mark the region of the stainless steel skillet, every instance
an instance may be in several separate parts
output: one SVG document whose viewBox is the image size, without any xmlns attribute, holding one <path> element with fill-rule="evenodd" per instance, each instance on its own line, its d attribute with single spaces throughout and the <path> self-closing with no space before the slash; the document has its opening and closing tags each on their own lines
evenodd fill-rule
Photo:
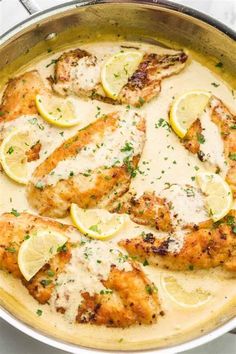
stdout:
<svg viewBox="0 0 236 354">
<path fill-rule="evenodd" d="M 212 18 L 187 7 L 162 0 L 148 0 L 136 1 L 132 0 L 74 1 L 40 12 L 35 1 L 21 0 L 31 15 L 28 19 L 17 25 L 0 37 L 0 70 L 5 66 L 23 54 L 27 54 L 28 50 L 41 41 L 49 41 L 58 34 L 74 26 L 87 31 L 95 31 L 101 34 L 108 31 L 115 34 L 124 32 L 129 40 L 140 40 L 156 42 L 168 40 L 193 49 L 207 56 L 215 58 L 224 63 L 224 67 L 235 77 L 236 73 L 236 33 Z M 86 353 L 96 351 L 91 349 L 83 348 L 67 343 L 46 335 L 22 322 L 4 309 L 0 307 L 0 316 L 12 325 L 32 337 L 47 344 L 72 353 Z M 167 348 L 153 349 L 154 353 L 176 353 L 196 347 L 216 338 L 236 327 L 236 318 L 223 321 L 218 327 L 206 334 L 185 343 Z"/>
</svg>

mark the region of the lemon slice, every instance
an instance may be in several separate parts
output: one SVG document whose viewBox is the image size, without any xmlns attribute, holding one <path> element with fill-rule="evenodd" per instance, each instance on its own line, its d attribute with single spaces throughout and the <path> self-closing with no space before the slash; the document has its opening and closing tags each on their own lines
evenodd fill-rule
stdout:
<svg viewBox="0 0 236 354">
<path fill-rule="evenodd" d="M 97 239 L 103 240 L 112 236 L 119 231 L 123 224 L 125 220 L 124 216 L 116 214 L 109 213 L 108 211 L 101 209 L 83 209 L 79 208 L 77 204 L 72 204 L 70 211 L 71 217 L 75 226 L 84 234 L 92 238 Z"/>
<path fill-rule="evenodd" d="M 107 60 L 104 65 L 101 72 L 101 79 L 104 90 L 109 97 L 116 99 L 123 86 L 127 84 L 128 80 L 132 75 L 138 67 L 143 57 L 143 53 L 136 51 L 124 51 L 126 52 L 121 52 L 114 55 Z"/>
<path fill-rule="evenodd" d="M 217 174 L 201 172 L 196 175 L 196 180 L 202 192 L 206 195 L 206 199 L 207 207 L 211 216 L 214 221 L 217 221 L 223 218 L 230 210 L 232 208 L 233 200 L 232 192 L 229 186 L 221 176 Z"/>
<path fill-rule="evenodd" d="M 27 161 L 27 151 L 29 151 L 31 145 L 30 133 L 27 131 L 13 130 L 2 142 L 0 149 L 0 158 L 2 166 L 6 174 L 12 179 L 17 182 L 21 184 L 27 184 L 29 178 L 28 174 Z"/>
<path fill-rule="evenodd" d="M 18 258 L 18 264 L 21 272 L 27 281 L 29 281 L 49 260 L 58 252 L 58 248 L 62 247 L 67 241 L 67 238 L 59 232 L 48 230 L 42 230 L 44 231 L 39 231 L 35 234 L 32 235 L 22 243 L 19 249 Z"/>
<path fill-rule="evenodd" d="M 56 126 L 61 127 L 71 127 L 76 125 L 80 123 L 80 119 L 76 117 L 75 106 L 74 108 L 73 102 L 69 99 L 65 99 L 54 96 L 48 96 L 36 95 L 36 106 L 39 113 L 47 122 Z"/>
<path fill-rule="evenodd" d="M 197 288 L 193 291 L 187 291 L 179 284 L 174 276 L 162 276 L 161 279 L 161 283 L 162 287 L 168 296 L 171 300 L 172 301 L 178 305 L 185 308 L 194 308 L 199 307 L 205 304 L 211 299 L 212 295 L 211 293 L 207 291 L 200 288 Z"/>
<path fill-rule="evenodd" d="M 191 125 L 196 119 L 198 117 L 202 114 L 211 96 L 211 94 L 206 91 L 201 91 L 195 90 L 197 91 L 190 91 L 185 93 L 176 99 L 173 103 L 170 110 L 170 123 L 175 133 L 182 139 L 186 134 L 188 129 Z"/>
</svg>

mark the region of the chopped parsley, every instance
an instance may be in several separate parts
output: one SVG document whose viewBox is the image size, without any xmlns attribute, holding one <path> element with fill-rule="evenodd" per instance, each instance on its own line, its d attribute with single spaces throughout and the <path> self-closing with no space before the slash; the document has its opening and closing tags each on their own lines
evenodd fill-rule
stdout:
<svg viewBox="0 0 236 354">
<path fill-rule="evenodd" d="M 54 64 L 59 60 L 55 59 L 52 59 L 50 63 L 46 65 L 46 69 L 47 68 Z"/>
<path fill-rule="evenodd" d="M 236 153 L 230 153 L 228 156 L 231 160 L 236 161 Z"/>
<path fill-rule="evenodd" d="M 55 274 L 55 272 L 51 270 L 48 270 L 47 272 L 48 276 L 53 277 Z"/>
<path fill-rule="evenodd" d="M 145 259 L 143 263 L 143 266 L 148 266 L 149 264 L 147 260 Z"/>
<path fill-rule="evenodd" d="M 157 121 L 159 122 L 155 124 L 155 128 L 157 128 L 161 127 L 166 129 L 170 132 L 171 130 L 170 125 L 165 119 L 161 118 Z"/>
<path fill-rule="evenodd" d="M 44 186 L 42 182 L 40 181 L 35 184 L 35 188 L 40 189 L 38 190 L 43 190 Z"/>
<path fill-rule="evenodd" d="M 197 141 L 201 144 L 205 143 L 205 138 L 204 137 L 201 133 L 197 133 Z"/>
<path fill-rule="evenodd" d="M 11 148 L 10 146 L 7 152 L 8 154 L 12 154 L 14 151 L 14 149 L 12 145 Z"/>
<path fill-rule="evenodd" d="M 6 250 L 6 251 L 10 253 L 15 253 L 16 251 L 15 247 L 8 247 L 4 249 Z"/>
<path fill-rule="evenodd" d="M 145 102 L 145 100 L 141 97 L 139 97 L 139 102 L 141 107 Z"/>
<path fill-rule="evenodd" d="M 132 163 L 129 158 L 129 156 L 127 156 L 123 161 L 126 166 L 126 167 L 128 171 L 128 172 L 133 179 L 137 174 L 138 170 L 138 168 L 133 167 Z"/>
<path fill-rule="evenodd" d="M 52 282 L 52 280 L 48 279 L 44 279 L 40 281 L 40 284 L 44 287 L 45 287 L 51 284 Z"/>
<path fill-rule="evenodd" d="M 11 213 L 13 215 L 16 217 L 20 216 L 20 214 L 16 209 L 12 208 Z"/>
<path fill-rule="evenodd" d="M 223 63 L 222 62 L 218 62 L 215 66 L 215 67 L 222 68 L 223 67 Z"/>
<path fill-rule="evenodd" d="M 221 85 L 214 82 L 212 82 L 211 85 L 217 88 L 218 87 Z"/>
<path fill-rule="evenodd" d="M 57 252 L 66 252 L 67 251 L 67 247 L 65 243 L 64 245 L 60 246 L 57 248 Z"/>
<path fill-rule="evenodd" d="M 28 122 L 33 125 L 35 125 L 37 122 L 37 118 L 35 117 L 30 119 L 29 118 Z"/>
<path fill-rule="evenodd" d="M 231 226 L 235 223 L 235 219 L 234 216 L 230 215 L 227 215 L 225 219 L 227 224 L 227 225 Z"/>
<path fill-rule="evenodd" d="M 102 290 L 101 289 L 100 294 L 104 295 L 107 294 L 111 294 L 114 292 L 112 290 L 108 289 L 104 290 Z"/>
<path fill-rule="evenodd" d="M 39 316 L 41 316 L 43 312 L 41 309 L 37 309 L 36 314 Z"/>
<path fill-rule="evenodd" d="M 125 152 L 128 151 L 128 152 L 133 150 L 133 148 L 132 143 L 130 143 L 126 142 L 124 147 L 120 149 L 121 152 Z"/>
<path fill-rule="evenodd" d="M 145 288 L 146 292 L 151 295 L 152 295 L 152 294 L 157 292 L 157 289 L 155 285 L 153 283 L 152 285 L 148 284 L 145 286 Z"/>
<path fill-rule="evenodd" d="M 193 188 L 189 187 L 190 188 L 186 188 L 185 191 L 187 195 L 187 197 L 194 197 L 195 196 L 195 192 L 194 192 Z"/>
<path fill-rule="evenodd" d="M 97 224 L 95 225 L 93 225 L 89 227 L 89 230 L 93 231 L 97 233 L 101 234 L 101 230 L 99 229 Z"/>
</svg>

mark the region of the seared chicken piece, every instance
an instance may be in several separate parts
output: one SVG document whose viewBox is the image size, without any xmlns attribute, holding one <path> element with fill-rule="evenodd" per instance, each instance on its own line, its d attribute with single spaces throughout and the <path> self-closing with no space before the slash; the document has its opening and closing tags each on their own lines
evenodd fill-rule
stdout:
<svg viewBox="0 0 236 354">
<path fill-rule="evenodd" d="M 81 266 L 85 269 L 85 274 L 88 280 L 94 269 L 95 253 L 90 262 L 88 254 L 84 251 L 89 252 L 89 247 L 96 252 L 100 247 L 107 248 L 107 254 L 111 252 L 110 246 L 105 244 L 101 241 L 93 241 L 82 237 L 72 226 L 64 225 L 58 222 L 25 213 L 19 214 L 5 214 L 0 217 L 0 232 L 1 236 L 0 253 L 0 268 L 10 273 L 15 277 L 20 279 L 34 298 L 41 304 L 47 303 L 55 308 L 57 312 L 65 313 L 71 309 L 75 312 L 72 314 L 73 320 L 79 323 L 90 323 L 118 327 L 125 327 L 135 324 L 148 324 L 156 322 L 160 309 L 155 286 L 146 277 L 140 268 L 118 250 L 112 248 L 112 263 L 106 256 L 98 265 L 103 262 L 108 271 L 107 279 L 101 279 L 101 272 L 94 270 L 92 286 L 96 289 L 91 293 L 81 286 L 76 287 L 69 291 L 70 287 L 67 283 L 72 283 L 71 279 L 73 275 L 73 284 L 79 284 L 84 281 L 77 275 Z M 26 281 L 21 274 L 17 261 L 19 247 L 26 237 L 30 237 L 40 230 L 58 231 L 68 237 L 68 241 L 61 249 L 30 281 Z M 56 306 L 62 300 L 64 306 Z M 81 302 L 75 303 L 81 296 Z M 97 287 L 103 290 L 96 292 Z"/>
<path fill-rule="evenodd" d="M 62 95 L 77 94 L 75 95 L 90 97 L 96 90 L 100 82 L 100 71 L 101 69 L 98 63 L 97 57 L 91 54 L 84 50 L 79 49 L 75 49 L 64 53 L 60 56 L 56 62 L 55 67 L 55 77 L 54 81 L 53 88 L 56 92 Z"/>
<path fill-rule="evenodd" d="M 161 89 L 161 80 L 179 72 L 184 68 L 188 57 L 182 50 L 173 54 L 162 54 L 148 53 L 144 55 L 143 59 L 135 73 L 130 77 L 128 82 L 122 89 L 116 101 L 109 100 L 110 103 L 124 103 L 140 107 L 144 102 L 148 102 L 154 97 L 158 95 Z M 75 94 L 79 96 L 84 96 L 103 100 L 107 101 L 107 98 L 101 87 L 100 75 L 102 62 L 98 60 L 96 56 L 91 54 L 86 51 L 80 49 L 76 49 L 62 54 L 57 61 L 55 67 L 55 80 L 53 84 L 53 89 L 58 93 L 62 95 Z"/>
<path fill-rule="evenodd" d="M 35 103 L 35 96 L 40 93 L 43 93 L 45 89 L 43 82 L 37 70 L 32 70 L 34 71 L 27 72 L 13 79 L 9 80 L 8 84 L 3 94 L 2 101 L 0 108 L 1 115 L 0 116 L 0 123 L 13 120 L 22 115 L 28 115 L 37 114 L 37 111 Z"/>
<path fill-rule="evenodd" d="M 170 210 L 167 202 L 162 198 L 156 196 L 155 193 L 146 192 L 138 198 L 131 192 L 127 192 L 122 198 L 118 199 L 116 203 L 114 203 L 110 209 L 111 212 L 124 213 L 129 214 L 132 221 L 138 224 L 143 225 L 149 226 L 161 231 L 170 231 L 172 230 Z"/>
<path fill-rule="evenodd" d="M 230 185 L 234 193 L 235 198 L 236 196 L 236 116 L 234 116 L 224 104 L 221 100 L 213 96 L 210 100 L 207 108 L 206 109 L 209 114 L 211 121 L 218 127 L 221 138 L 223 142 L 223 147 L 224 159 L 227 164 L 225 167 L 227 171 L 226 174 L 226 180 Z M 203 161 L 210 162 L 209 156 L 203 153 L 202 149 L 204 148 L 204 134 L 205 132 L 202 126 L 201 119 L 197 118 L 192 124 L 187 133 L 184 139 L 184 145 L 192 154 L 197 154 L 200 160 Z M 221 166 L 216 165 L 216 170 L 218 173 Z M 213 142 L 214 147 L 215 142 Z"/>
<path fill-rule="evenodd" d="M 128 239 L 120 241 L 119 245 L 125 248 L 130 255 L 139 257 L 147 260 L 151 264 L 166 268 L 173 270 L 206 269 L 213 267 L 221 266 L 230 271 L 236 271 L 236 235 L 235 231 L 236 225 L 236 211 L 232 210 L 224 219 L 217 223 L 207 222 L 200 225 L 198 230 L 190 232 L 185 235 L 182 248 L 177 252 L 170 249 L 174 240 L 170 237 L 164 240 L 156 237 L 150 233 L 143 236 Z"/>
<path fill-rule="evenodd" d="M 134 73 L 129 79 L 128 83 L 123 87 L 117 99 L 122 103 L 129 104 L 138 107 L 142 106 L 146 102 L 148 102 L 159 94 L 161 90 L 161 82 L 163 79 L 178 73 L 184 68 L 188 57 L 183 51 L 181 51 L 174 54 L 156 54 L 152 53 L 144 55 L 143 59 L 138 68 Z"/>
<path fill-rule="evenodd" d="M 112 206 L 114 202 L 128 190 L 131 180 L 137 173 L 136 169 L 142 152 L 145 140 L 145 122 L 137 113 L 129 112 L 126 117 L 121 113 L 116 113 L 105 116 L 78 132 L 75 136 L 66 141 L 49 156 L 35 171 L 28 187 L 28 198 L 31 204 L 38 210 L 40 214 L 55 217 L 64 217 L 68 211 L 71 203 L 76 203 L 83 208 L 91 208 L 95 207 L 108 208 Z"/>
<path fill-rule="evenodd" d="M 109 277 L 103 284 L 112 291 L 110 293 L 101 295 L 102 294 L 89 295 L 87 292 L 83 294 L 84 301 L 78 312 L 77 319 L 78 323 L 93 323 L 99 325 L 104 325 L 116 327 L 126 327 L 136 323 L 139 324 L 148 324 L 155 323 L 158 315 L 160 311 L 157 296 L 156 294 L 157 290 L 153 284 L 149 282 L 140 268 L 136 266 L 131 271 L 125 272 L 112 267 Z M 117 294 L 119 294 L 119 301 L 117 298 Z"/>
<path fill-rule="evenodd" d="M 44 230 L 46 229 L 56 231 L 66 235 L 70 233 L 70 227 L 64 225 L 49 219 L 45 219 L 26 213 L 22 213 L 18 216 L 18 214 L 13 212 L 4 214 L 0 217 L 0 269 L 4 270 L 10 273 L 15 277 L 21 279 L 22 281 L 29 291 L 31 295 L 41 303 L 46 303 L 50 298 L 54 287 L 53 282 L 56 278 L 57 274 L 63 271 L 65 266 L 69 261 L 71 256 L 70 249 L 70 244 L 68 243 L 66 248 L 65 248 L 60 252 L 33 277 L 31 281 L 27 282 L 22 275 L 18 266 L 17 258 L 20 245 L 28 235 L 34 234 L 38 230 Z M 55 273 L 53 276 L 48 276 L 48 269 Z M 44 284 L 48 282 L 50 283 L 46 286 Z"/>
</svg>

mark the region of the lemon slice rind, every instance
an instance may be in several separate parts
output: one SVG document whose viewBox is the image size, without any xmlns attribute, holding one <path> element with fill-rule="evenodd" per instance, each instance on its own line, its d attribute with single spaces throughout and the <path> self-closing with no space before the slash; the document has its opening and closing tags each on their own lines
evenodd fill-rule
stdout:
<svg viewBox="0 0 236 354">
<path fill-rule="evenodd" d="M 7 176 L 16 182 L 20 184 L 26 185 L 29 179 L 27 165 L 27 158 L 26 153 L 29 149 L 30 145 L 30 135 L 28 131 L 26 130 L 13 129 L 3 140 L 0 149 L 0 158 L 1 164 Z"/>
<path fill-rule="evenodd" d="M 68 128 L 80 124 L 80 119 L 75 117 L 75 112 L 73 104 L 70 100 L 51 96 L 51 99 L 38 94 L 35 99 L 36 106 L 40 116 L 44 119 L 49 123 L 58 127 L 64 128 Z"/>
<path fill-rule="evenodd" d="M 195 120 L 201 115 L 209 100 L 211 96 L 209 92 L 201 90 L 196 90 L 192 91 L 189 91 L 180 96 L 176 98 L 172 104 L 170 111 L 170 124 L 175 133 L 182 139 L 186 134 L 188 129 Z"/>
<path fill-rule="evenodd" d="M 101 75 L 101 80 L 103 88 L 108 97 L 113 99 L 117 99 L 118 95 L 122 88 L 126 83 L 127 85 L 128 80 L 132 75 L 138 67 L 143 57 L 143 53 L 138 51 L 123 51 L 125 52 L 120 52 L 110 57 L 105 63 L 102 68 Z"/>
<path fill-rule="evenodd" d="M 58 232 L 49 230 L 41 230 L 43 231 L 38 231 L 35 235 L 31 235 L 27 240 L 24 240 L 19 249 L 18 256 L 18 264 L 21 272 L 25 279 L 28 281 L 58 252 L 58 248 L 64 245 L 67 241 L 67 237 Z"/>
<path fill-rule="evenodd" d="M 177 281 L 175 277 L 173 276 L 162 275 L 161 278 L 161 284 L 162 288 L 165 292 L 170 300 L 175 304 L 180 307 L 188 309 L 192 309 L 200 307 L 204 305 L 212 298 L 212 294 L 200 288 L 198 288 L 194 291 L 189 292 L 185 291 L 182 287 Z"/>
<path fill-rule="evenodd" d="M 233 203 L 233 196 L 230 187 L 224 179 L 218 174 L 203 172 L 199 172 L 196 176 L 196 180 L 202 192 L 205 194 L 206 198 L 207 207 L 214 222 L 218 221 L 228 214 L 232 207 Z"/>
<path fill-rule="evenodd" d="M 104 240 L 109 238 L 113 236 L 120 230 L 124 223 L 125 219 L 123 215 L 109 213 L 108 211 L 101 209 L 82 209 L 78 207 L 78 205 L 73 203 L 71 206 L 70 213 L 73 223 L 79 231 L 85 235 L 90 237 L 94 239 Z"/>
</svg>

